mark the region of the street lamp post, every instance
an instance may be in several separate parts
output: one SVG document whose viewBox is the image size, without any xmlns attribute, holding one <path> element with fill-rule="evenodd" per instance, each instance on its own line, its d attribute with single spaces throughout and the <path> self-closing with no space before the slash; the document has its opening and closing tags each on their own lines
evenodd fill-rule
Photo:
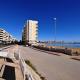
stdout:
<svg viewBox="0 0 80 80">
<path fill-rule="evenodd" d="M 56 18 L 54 18 L 55 29 L 54 34 L 55 34 L 54 37 L 55 47 L 56 45 Z"/>
</svg>

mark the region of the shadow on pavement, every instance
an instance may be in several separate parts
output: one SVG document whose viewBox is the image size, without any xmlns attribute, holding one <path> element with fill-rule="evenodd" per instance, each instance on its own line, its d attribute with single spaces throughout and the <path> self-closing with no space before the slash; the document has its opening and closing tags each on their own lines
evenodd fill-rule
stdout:
<svg viewBox="0 0 80 80">
<path fill-rule="evenodd" d="M 76 57 L 72 58 L 71 59 L 75 60 L 80 61 L 80 59 L 78 58 L 74 58 Z"/>
<path fill-rule="evenodd" d="M 13 60 L 9 58 L 6 58 L 6 61 L 9 62 L 13 63 Z"/>
<path fill-rule="evenodd" d="M 16 80 L 15 75 L 15 68 L 10 66 L 5 66 L 4 72 L 2 78 L 6 80 Z"/>
</svg>

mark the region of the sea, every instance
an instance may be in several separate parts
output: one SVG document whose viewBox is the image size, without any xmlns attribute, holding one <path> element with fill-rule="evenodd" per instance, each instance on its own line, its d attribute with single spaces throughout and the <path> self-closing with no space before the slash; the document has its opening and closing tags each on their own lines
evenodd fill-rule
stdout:
<svg viewBox="0 0 80 80">
<path fill-rule="evenodd" d="M 48 43 L 45 45 L 50 46 L 59 46 L 67 48 L 80 48 L 80 44 L 67 43 L 61 43 L 63 44 L 59 43 Z"/>
</svg>

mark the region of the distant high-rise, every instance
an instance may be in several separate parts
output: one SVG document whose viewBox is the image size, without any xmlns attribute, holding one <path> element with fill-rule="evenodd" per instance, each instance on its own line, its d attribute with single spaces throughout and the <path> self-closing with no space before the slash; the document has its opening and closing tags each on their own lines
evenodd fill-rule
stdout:
<svg viewBox="0 0 80 80">
<path fill-rule="evenodd" d="M 27 20 L 27 21 L 24 26 L 24 28 L 22 34 L 22 41 L 26 41 L 28 43 L 33 44 L 31 43 L 36 43 L 38 40 L 38 21 L 31 20 Z"/>
<path fill-rule="evenodd" d="M 16 38 L 11 37 L 13 36 L 11 35 L 6 31 L 4 29 L 0 28 L 0 43 L 11 43 L 13 41 L 14 43 L 15 39 Z"/>
</svg>

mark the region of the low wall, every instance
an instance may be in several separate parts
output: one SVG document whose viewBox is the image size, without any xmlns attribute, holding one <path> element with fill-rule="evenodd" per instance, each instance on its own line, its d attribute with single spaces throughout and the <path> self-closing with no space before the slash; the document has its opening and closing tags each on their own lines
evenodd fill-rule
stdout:
<svg viewBox="0 0 80 80">
<path fill-rule="evenodd" d="M 72 55 L 72 50 L 67 48 L 62 48 L 58 47 L 60 48 L 56 47 L 57 48 L 49 46 L 48 48 L 48 46 L 40 45 L 33 45 L 33 47 L 39 49 L 49 51 L 55 52 L 62 53 L 69 55 Z"/>
<path fill-rule="evenodd" d="M 74 56 L 77 55 L 77 56 L 80 55 L 80 48 L 71 48 L 72 52 Z"/>
<path fill-rule="evenodd" d="M 20 52 L 19 50 L 17 54 L 15 51 L 14 56 L 16 60 L 19 60 L 19 64 L 23 75 L 24 80 L 41 80 L 38 74 L 34 71 L 32 69 L 28 64 L 26 64 L 25 60 L 21 57 Z"/>
</svg>

